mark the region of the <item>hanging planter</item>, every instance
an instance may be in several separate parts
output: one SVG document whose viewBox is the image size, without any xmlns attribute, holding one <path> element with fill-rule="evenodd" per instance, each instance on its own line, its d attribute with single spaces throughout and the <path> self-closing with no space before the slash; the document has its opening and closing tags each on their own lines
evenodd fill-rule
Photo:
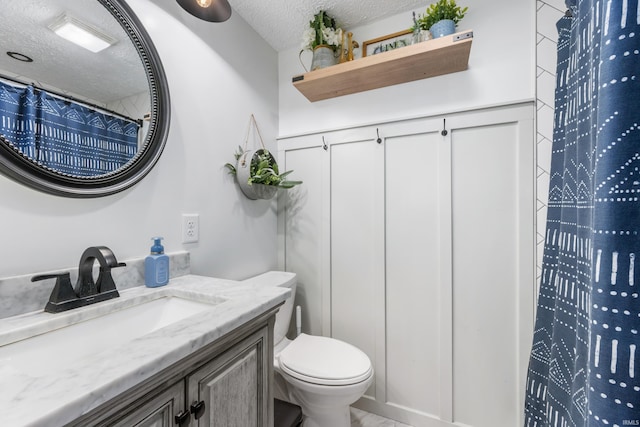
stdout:
<svg viewBox="0 0 640 427">
<path fill-rule="evenodd" d="M 230 174 L 235 175 L 241 190 L 246 197 L 252 200 L 263 199 L 267 200 L 273 198 L 277 192 L 277 188 L 289 189 L 302 183 L 302 181 L 290 181 L 285 178 L 293 171 L 287 171 L 280 174 L 277 163 L 274 157 L 265 147 L 256 122 L 254 116 L 251 115 L 244 147 L 239 146 L 238 151 L 235 155 L 236 161 L 235 165 L 229 163 L 225 164 Z M 254 127 L 259 137 L 262 148 L 251 150 L 247 149 L 249 133 L 252 126 Z"/>
<path fill-rule="evenodd" d="M 275 165 L 275 160 L 269 152 L 263 149 L 251 150 L 245 151 L 241 154 L 235 167 L 238 183 L 242 191 L 248 198 L 253 200 L 260 199 L 270 199 L 277 193 L 277 186 L 258 183 L 253 182 L 252 175 L 252 168 L 254 175 L 256 172 L 260 174 L 264 173 L 264 168 L 258 169 L 261 163 L 268 162 L 265 167 Z"/>
</svg>

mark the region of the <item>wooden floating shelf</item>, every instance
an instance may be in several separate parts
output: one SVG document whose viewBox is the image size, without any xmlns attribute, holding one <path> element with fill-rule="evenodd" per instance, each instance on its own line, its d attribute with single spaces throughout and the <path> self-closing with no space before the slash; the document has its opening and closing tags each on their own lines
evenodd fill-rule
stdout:
<svg viewBox="0 0 640 427">
<path fill-rule="evenodd" d="M 451 35 L 423 42 L 324 68 L 293 77 L 293 85 L 308 99 L 312 102 L 427 78 L 466 70 L 473 38 L 473 31 L 469 30 Z"/>
</svg>

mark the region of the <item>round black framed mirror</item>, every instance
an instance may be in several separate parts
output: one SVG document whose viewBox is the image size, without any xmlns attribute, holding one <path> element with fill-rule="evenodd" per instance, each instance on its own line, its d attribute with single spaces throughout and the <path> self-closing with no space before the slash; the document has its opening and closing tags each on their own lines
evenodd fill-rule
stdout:
<svg viewBox="0 0 640 427">
<path fill-rule="evenodd" d="M 141 180 L 156 164 L 165 146 L 170 120 L 170 103 L 168 87 L 161 61 L 150 37 L 137 17 L 124 0 L 52 0 L 43 3 L 39 0 L 5 0 L 0 21 L 0 34 L 5 52 L 0 53 L 0 172 L 21 183 L 44 192 L 61 196 L 79 198 L 102 197 L 125 190 Z M 55 31 L 65 21 L 72 21 L 101 37 L 108 46 L 97 54 L 60 37 Z M 16 130 L 35 129 L 43 134 L 52 135 L 64 143 L 62 147 L 41 141 L 42 135 L 17 136 Z M 30 116 L 22 110 L 15 117 L 12 109 L 18 101 L 36 110 L 40 107 L 54 119 L 37 112 Z M 88 146 L 97 146 L 107 156 L 108 161 L 84 157 Z M 85 127 L 89 124 L 108 130 L 109 136 L 89 134 Z M 120 154 L 116 162 L 110 160 L 124 149 L 119 144 L 126 134 L 129 139 L 126 155 Z M 83 127 L 66 129 L 64 123 L 82 123 Z M 83 166 L 94 163 L 108 166 L 91 169 Z M 9 100 L 9 105 L 3 109 L 2 100 Z M 26 139 L 32 144 L 26 148 Z"/>
</svg>

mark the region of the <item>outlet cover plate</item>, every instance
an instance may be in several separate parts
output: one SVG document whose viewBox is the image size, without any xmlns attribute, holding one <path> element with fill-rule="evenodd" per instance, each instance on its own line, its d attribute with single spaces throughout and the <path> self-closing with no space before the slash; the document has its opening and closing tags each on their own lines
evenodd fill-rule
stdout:
<svg viewBox="0 0 640 427">
<path fill-rule="evenodd" d="M 194 243 L 198 242 L 199 238 L 199 214 L 182 214 L 182 243 Z"/>
</svg>

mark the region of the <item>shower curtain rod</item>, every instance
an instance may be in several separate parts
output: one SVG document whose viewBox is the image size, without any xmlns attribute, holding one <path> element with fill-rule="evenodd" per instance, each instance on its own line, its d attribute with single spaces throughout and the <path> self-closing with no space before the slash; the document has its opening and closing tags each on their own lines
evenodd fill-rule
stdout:
<svg viewBox="0 0 640 427">
<path fill-rule="evenodd" d="M 28 83 L 0 74 L 0 79 L 25 86 L 33 86 L 36 91 L 43 91 L 65 101 L 69 101 L 87 106 L 93 109 L 108 113 L 119 118 L 124 119 L 136 124 L 140 127 L 142 127 L 142 120 L 129 117 L 122 114 L 83 100 L 51 90 L 42 88 L 32 83 Z"/>
</svg>

